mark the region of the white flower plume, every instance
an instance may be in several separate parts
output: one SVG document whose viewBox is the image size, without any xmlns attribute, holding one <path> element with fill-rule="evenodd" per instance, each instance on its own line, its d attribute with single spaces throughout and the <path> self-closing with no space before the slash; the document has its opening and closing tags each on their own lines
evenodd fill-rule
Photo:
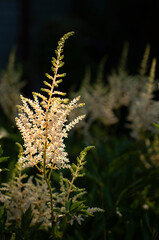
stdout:
<svg viewBox="0 0 159 240">
<path fill-rule="evenodd" d="M 55 168 L 64 168 L 69 167 L 69 160 L 65 151 L 64 137 L 65 139 L 69 130 L 82 119 L 84 118 L 84 115 L 78 117 L 74 119 L 71 123 L 67 123 L 67 118 L 71 111 L 76 108 L 84 105 L 78 102 L 81 97 L 75 97 L 70 103 L 68 99 L 62 99 L 61 95 L 65 95 L 64 93 L 54 90 L 62 80 L 57 79 L 66 75 L 64 74 L 58 74 L 58 70 L 63 64 L 62 60 L 64 55 L 61 56 L 65 40 L 73 33 L 68 33 L 59 41 L 57 49 L 55 52 L 58 59 L 53 58 L 52 61 L 53 66 L 51 70 L 55 73 L 53 77 L 48 74 L 45 75 L 52 81 L 51 85 L 49 82 L 44 81 L 44 83 L 48 88 L 41 89 L 48 94 L 48 97 L 38 93 L 33 93 L 34 100 L 29 99 L 22 96 L 21 95 L 22 105 L 18 107 L 20 117 L 16 118 L 16 123 L 22 135 L 24 142 L 24 154 L 20 157 L 19 161 L 22 163 L 23 167 L 28 167 L 36 165 L 38 167 L 41 165 L 45 165 L 44 168 L 47 167 L 54 169 Z M 40 97 L 43 101 L 38 101 Z M 60 95 L 61 97 L 56 97 L 56 95 Z"/>
</svg>

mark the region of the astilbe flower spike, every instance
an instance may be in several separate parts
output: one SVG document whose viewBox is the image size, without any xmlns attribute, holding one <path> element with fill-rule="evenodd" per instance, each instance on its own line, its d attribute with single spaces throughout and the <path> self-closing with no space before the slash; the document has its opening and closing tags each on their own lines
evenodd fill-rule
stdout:
<svg viewBox="0 0 159 240">
<path fill-rule="evenodd" d="M 20 96 L 21 91 L 25 84 L 25 81 L 21 81 L 22 74 L 22 70 L 20 65 L 17 66 L 16 61 L 16 49 L 14 48 L 11 52 L 10 54 L 7 68 L 4 70 L 0 71 L 0 105 L 2 108 L 5 114 L 8 118 L 11 121 L 15 123 L 14 118 L 15 120 L 15 116 L 17 116 L 17 110 L 16 105 L 20 103 L 20 99 L 19 94 Z"/>
<path fill-rule="evenodd" d="M 53 76 L 46 74 L 46 76 L 50 81 L 44 81 L 46 88 L 40 89 L 45 92 L 47 96 L 39 93 L 33 93 L 34 100 L 21 96 L 22 105 L 18 106 L 19 113 L 19 117 L 16 118 L 16 123 L 22 135 L 24 142 L 24 151 L 23 155 L 19 160 L 24 168 L 27 167 L 31 167 L 35 165 L 39 170 L 43 171 L 42 169 L 50 168 L 53 169 L 65 168 L 69 167 L 69 160 L 65 151 L 64 138 L 67 138 L 67 134 L 80 120 L 84 118 L 84 115 L 79 116 L 69 123 L 67 123 L 67 118 L 71 111 L 76 108 L 83 106 L 85 104 L 78 103 L 80 98 L 81 97 L 77 97 L 70 101 L 65 98 L 60 98 L 66 94 L 55 90 L 55 89 L 62 80 L 61 78 L 65 76 L 65 73 L 59 74 L 58 71 L 64 64 L 62 60 L 64 56 L 62 53 L 65 40 L 73 34 L 73 31 L 64 35 L 60 40 L 56 51 L 56 58 L 52 58 L 52 65 Z"/>
</svg>

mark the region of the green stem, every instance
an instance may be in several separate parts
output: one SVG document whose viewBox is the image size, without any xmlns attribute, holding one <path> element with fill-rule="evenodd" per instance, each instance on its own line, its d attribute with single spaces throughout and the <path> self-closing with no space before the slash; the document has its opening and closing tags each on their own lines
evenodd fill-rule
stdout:
<svg viewBox="0 0 159 240">
<path fill-rule="evenodd" d="M 49 191 L 50 196 L 51 210 L 51 218 L 52 230 L 52 234 L 53 240 L 54 240 L 54 219 L 53 206 L 53 202 L 52 189 L 50 183 L 50 178 L 47 177 L 46 168 L 46 155 L 47 143 L 45 143 L 43 162 L 44 172 L 43 170 L 44 176 L 44 178 L 47 184 Z"/>
<path fill-rule="evenodd" d="M 101 205 L 104 210 L 104 198 L 103 185 L 99 187 L 101 187 Z M 104 236 L 104 240 L 108 239 L 107 238 L 107 236 L 106 227 L 105 229 L 106 223 L 105 214 L 103 215 L 104 225 L 104 231 L 103 229 L 104 233 L 103 231 Z"/>
<path fill-rule="evenodd" d="M 54 233 L 54 229 L 53 231 L 54 227 L 54 219 L 53 206 L 53 202 L 52 191 L 51 186 L 49 180 L 50 179 L 46 179 L 47 184 L 49 189 L 50 198 L 51 206 L 51 217 L 52 229 L 52 233 Z"/>
<path fill-rule="evenodd" d="M 54 225 L 55 221 L 54 223 L 54 218 L 53 203 L 52 188 L 51 189 L 50 179 L 47 178 L 46 171 L 45 172 L 45 176 L 44 174 L 45 180 L 46 181 L 49 191 L 50 198 L 51 208 L 51 218 L 52 232 L 52 239 L 54 240 L 55 239 L 54 236 L 55 238 L 54 233 Z"/>
<path fill-rule="evenodd" d="M 65 220 L 63 228 L 63 231 L 61 236 L 59 240 L 62 240 L 67 226 L 67 217 L 65 215 Z"/>
</svg>

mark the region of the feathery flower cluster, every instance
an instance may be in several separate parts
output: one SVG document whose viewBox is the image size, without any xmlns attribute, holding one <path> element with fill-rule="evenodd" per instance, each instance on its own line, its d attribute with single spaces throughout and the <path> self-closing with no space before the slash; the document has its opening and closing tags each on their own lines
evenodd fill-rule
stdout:
<svg viewBox="0 0 159 240">
<path fill-rule="evenodd" d="M 65 168 L 69 167 L 69 161 L 65 149 L 64 138 L 66 138 L 69 131 L 81 120 L 86 116 L 83 115 L 79 116 L 69 123 L 67 123 L 67 118 L 71 111 L 79 107 L 81 107 L 85 104 L 79 103 L 78 104 L 80 97 L 76 97 L 71 101 L 56 96 L 62 96 L 66 94 L 62 92 L 56 91 L 54 90 L 62 80 L 60 79 L 66 75 L 64 73 L 59 75 L 58 69 L 64 65 L 62 61 L 63 57 L 62 53 L 65 40 L 73 33 L 68 33 L 63 36 L 59 42 L 57 50 L 55 51 L 57 58 L 52 58 L 52 70 L 55 76 L 46 75 L 49 80 L 51 80 L 51 83 L 44 81 L 44 83 L 48 88 L 40 89 L 47 93 L 48 97 L 45 96 L 39 93 L 33 93 L 34 100 L 29 99 L 22 96 L 21 95 L 22 105 L 18 107 L 19 113 L 19 117 L 16 118 L 16 123 L 21 133 L 24 140 L 24 154 L 19 160 L 22 164 L 23 167 L 38 166 L 38 164 L 42 164 L 45 162 L 46 167 L 54 169 Z M 41 101 L 38 101 L 40 97 Z"/>
<path fill-rule="evenodd" d="M 43 163 L 44 152 L 46 151 L 46 163 L 49 168 L 53 166 L 57 168 L 62 168 L 66 167 L 69 162 L 67 155 L 65 151 L 65 146 L 63 141 L 67 136 L 68 131 L 77 123 L 84 117 L 82 116 L 78 117 L 70 123 L 66 124 L 68 115 L 70 111 L 77 107 L 82 105 L 77 103 L 79 98 L 74 99 L 74 100 L 67 104 L 65 101 L 55 97 L 53 100 L 48 112 L 46 108 L 45 110 L 41 107 L 39 102 L 36 96 L 34 96 L 34 101 L 21 96 L 22 101 L 23 105 L 19 107 L 19 118 L 16 119 L 16 122 L 23 137 L 25 150 L 24 151 L 24 156 L 21 157 L 19 161 L 23 163 L 23 167 L 27 167 L 36 165 L 39 163 Z M 46 106 L 47 108 L 47 102 L 45 102 Z"/>
<path fill-rule="evenodd" d="M 80 96 L 71 100 L 60 97 L 66 94 L 55 89 L 66 74 L 59 74 L 58 71 L 64 64 L 62 60 L 65 55 L 61 55 L 65 41 L 73 32 L 64 35 L 60 40 L 56 52 L 56 58 L 52 58 L 52 65 L 53 76 L 46 74 L 49 81 L 44 81 L 46 88 L 41 89 L 46 94 L 37 93 L 33 93 L 33 100 L 25 97 L 21 96 L 22 105 L 18 105 L 18 117 L 16 117 L 16 124 L 22 135 L 24 142 L 23 147 L 19 144 L 20 149 L 16 172 L 8 183 L 4 183 L 0 189 L 0 202 L 5 204 L 7 212 L 7 226 L 16 221 L 20 227 L 23 220 L 23 215 L 26 211 L 31 209 L 33 215 L 31 225 L 40 222 L 44 228 L 51 227 L 51 233 L 52 239 L 57 236 L 63 237 L 67 224 L 72 224 L 76 220 L 80 225 L 84 217 L 91 216 L 95 212 L 99 211 L 104 212 L 99 208 L 88 208 L 81 199 L 86 192 L 85 189 L 77 187 L 74 182 L 78 178 L 84 176 L 83 167 L 86 163 L 85 159 L 87 152 L 93 147 L 87 147 L 82 151 L 77 159 L 77 164 L 70 165 L 68 157 L 65 148 L 64 139 L 68 137 L 68 132 L 81 120 L 86 116 L 81 115 L 68 122 L 67 118 L 73 110 L 84 105 L 83 103 L 79 103 Z M 53 169 L 69 168 L 72 176 L 70 181 L 61 174 L 60 179 L 60 189 L 52 188 L 51 180 Z M 33 177 L 26 179 L 28 175 L 22 174 L 23 168 L 36 166 L 40 173 L 33 183 Z"/>
<path fill-rule="evenodd" d="M 27 175 L 23 174 L 22 176 L 22 169 L 20 165 L 21 164 L 18 164 L 16 170 L 16 171 L 11 179 L 8 183 L 3 183 L 1 188 L 0 189 L 0 202 L 4 203 L 7 210 L 7 220 L 6 224 L 9 226 L 14 220 L 19 224 L 21 223 L 22 216 L 31 205 L 31 207 L 33 215 L 32 224 L 39 222 L 42 222 L 43 227 L 47 227 L 50 226 L 50 221 L 51 217 L 49 205 L 49 191 L 46 182 L 41 175 L 40 178 L 36 178 L 35 181 L 35 185 L 33 182 L 31 176 L 26 182 Z"/>
<path fill-rule="evenodd" d="M 75 94 L 77 94 L 81 95 L 82 101 L 85 102 L 85 108 L 78 109 L 70 114 L 70 119 L 75 118 L 73 117 L 77 114 L 84 114 L 88 117 L 82 121 L 78 126 L 78 127 L 83 128 L 85 134 L 89 136 L 88 131 L 91 125 L 97 120 L 101 121 L 104 125 L 108 126 L 117 122 L 118 120 L 114 113 L 113 108 L 114 104 L 115 106 L 114 98 L 110 97 L 109 95 L 109 91 L 108 86 L 105 86 L 102 80 L 103 80 L 103 71 L 105 60 L 104 58 L 99 66 L 99 70 L 96 82 L 93 84 L 90 83 L 91 78 L 90 69 L 86 69 L 86 74 L 78 93 L 71 93 L 71 96 L 75 96 Z"/>
<path fill-rule="evenodd" d="M 22 88 L 24 87 L 25 83 L 24 81 L 20 81 L 22 73 L 21 68 L 19 68 L 15 69 L 15 49 L 13 49 L 9 57 L 9 61 L 7 69 L 1 72 L 0 75 L 0 96 L 1 96 L 0 100 L 0 104 L 4 112 L 9 119 L 14 122 L 14 120 L 17 115 L 17 110 L 16 105 L 20 103 L 20 98 L 19 96 Z"/>
<path fill-rule="evenodd" d="M 155 87 L 154 81 L 155 77 L 156 59 L 153 59 L 150 71 L 149 77 L 147 77 L 145 82 L 140 90 L 136 96 L 136 98 L 132 99 L 129 109 L 129 112 L 128 119 L 131 123 L 127 126 L 132 129 L 132 131 L 131 135 L 135 138 L 140 138 L 143 132 L 147 131 L 148 130 L 154 133 L 159 131 L 157 129 L 154 125 L 153 127 L 153 122 L 158 122 L 159 118 L 159 103 L 153 99 L 153 91 L 156 90 Z"/>
<path fill-rule="evenodd" d="M 29 207 L 31 207 L 33 217 L 32 220 L 31 225 L 36 223 L 41 222 L 41 226 L 46 229 L 51 226 L 50 198 L 48 186 L 45 180 L 43 175 L 39 174 L 33 181 L 33 176 L 29 177 L 25 174 L 22 174 L 22 170 L 21 164 L 18 163 L 12 177 L 8 183 L 3 183 L 0 189 L 0 202 L 5 204 L 7 212 L 7 220 L 6 222 L 7 226 L 11 225 L 14 220 L 20 225 L 21 223 L 22 217 Z M 82 151 L 77 159 L 77 165 L 73 164 L 70 167 L 70 169 L 72 176 L 71 180 L 63 177 L 62 172 L 60 175 L 60 182 L 59 180 L 60 187 L 59 191 L 55 189 L 52 189 L 53 193 L 54 205 L 53 203 L 55 221 L 59 229 L 60 223 L 64 217 L 68 215 L 68 210 L 69 210 L 69 217 L 67 223 L 72 225 L 76 220 L 80 225 L 85 217 L 92 216 L 96 212 L 103 212 L 103 210 L 99 208 L 89 208 L 82 203 L 84 202 L 80 200 L 86 193 L 85 189 L 77 187 L 74 182 L 78 178 L 84 176 L 83 167 L 86 163 L 85 159 L 87 152 L 93 147 L 87 147 Z M 67 208 L 66 202 L 69 202 L 73 204 L 70 210 Z M 74 210 L 79 207 L 79 212 Z"/>
<path fill-rule="evenodd" d="M 148 130 L 156 133 L 157 129 L 153 126 L 152 122 L 158 122 L 159 116 L 159 106 L 158 102 L 153 99 L 153 92 L 157 89 L 154 82 L 155 78 L 155 73 L 156 61 L 157 60 L 153 59 L 151 68 L 149 76 L 146 75 L 148 58 L 150 50 L 150 46 L 147 46 L 141 65 L 140 71 L 138 75 L 134 75 L 132 76 L 128 74 L 125 68 L 125 64 L 127 52 L 127 48 L 123 53 L 123 56 L 117 72 L 113 71 L 111 75 L 109 75 L 107 79 L 109 83 L 104 85 L 103 78 L 103 67 L 100 67 L 99 73 L 95 83 L 91 84 L 90 81 L 90 72 L 88 72 L 84 80 L 78 93 L 81 93 L 82 99 L 86 105 L 84 112 L 87 116 L 86 120 L 81 123 L 84 125 L 78 125 L 78 127 L 83 127 L 85 134 L 88 135 L 88 130 L 93 122 L 97 120 L 101 122 L 106 126 L 108 126 L 118 122 L 119 120 L 117 115 L 115 114 L 117 109 L 119 109 L 123 106 L 127 107 L 128 112 L 127 119 L 129 123 L 125 126 L 131 129 L 131 136 L 135 138 L 140 138 L 143 132 Z"/>
<path fill-rule="evenodd" d="M 63 216 L 68 216 L 67 221 L 67 223 L 72 225 L 76 220 L 80 225 L 84 219 L 85 217 L 92 216 L 96 212 L 103 212 L 104 210 L 100 208 L 90 208 L 86 206 L 85 207 L 84 201 L 81 201 L 82 197 L 87 193 L 85 189 L 83 188 L 79 188 L 75 183 L 76 179 L 84 176 L 85 174 L 83 168 L 83 167 L 86 163 L 85 158 L 89 150 L 92 149 L 92 146 L 88 147 L 87 147 L 81 152 L 79 157 L 77 157 L 77 164 L 72 164 L 69 169 L 71 173 L 71 179 L 66 179 L 61 172 L 60 177 L 60 182 L 59 180 L 60 188 L 60 192 L 55 192 L 54 190 L 54 195 L 53 195 L 55 200 L 54 202 L 56 209 L 59 213 L 60 211 L 60 216 L 56 214 L 57 222 L 59 222 L 63 219 L 59 218 Z"/>
</svg>

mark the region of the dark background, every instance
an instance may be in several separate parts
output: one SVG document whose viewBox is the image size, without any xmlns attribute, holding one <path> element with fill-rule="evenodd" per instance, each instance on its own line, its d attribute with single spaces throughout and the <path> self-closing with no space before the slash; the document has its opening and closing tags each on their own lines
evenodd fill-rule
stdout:
<svg viewBox="0 0 159 240">
<path fill-rule="evenodd" d="M 130 72 L 134 72 L 138 70 L 144 51 L 145 47 L 148 42 L 151 46 L 151 57 L 159 57 L 159 36 L 158 32 L 159 18 L 159 1 L 133 0 L 36 0 L 0 0 L 0 69 L 5 68 L 8 61 L 9 54 L 13 46 L 17 46 L 17 60 L 23 65 L 23 78 L 28 82 L 25 90 L 29 95 L 31 91 L 38 91 L 41 83 L 44 78 L 44 72 L 50 72 L 51 62 L 51 58 L 54 54 L 59 38 L 69 31 L 75 31 L 75 35 L 68 40 L 65 47 L 65 65 L 64 69 L 67 73 L 66 80 L 62 86 L 67 89 L 73 86 L 78 87 L 84 76 L 86 67 L 90 65 L 92 72 L 92 79 L 95 78 L 96 71 L 100 61 L 106 54 L 108 57 L 106 68 L 106 73 L 117 66 L 125 40 L 129 42 L 128 68 Z"/>
</svg>

